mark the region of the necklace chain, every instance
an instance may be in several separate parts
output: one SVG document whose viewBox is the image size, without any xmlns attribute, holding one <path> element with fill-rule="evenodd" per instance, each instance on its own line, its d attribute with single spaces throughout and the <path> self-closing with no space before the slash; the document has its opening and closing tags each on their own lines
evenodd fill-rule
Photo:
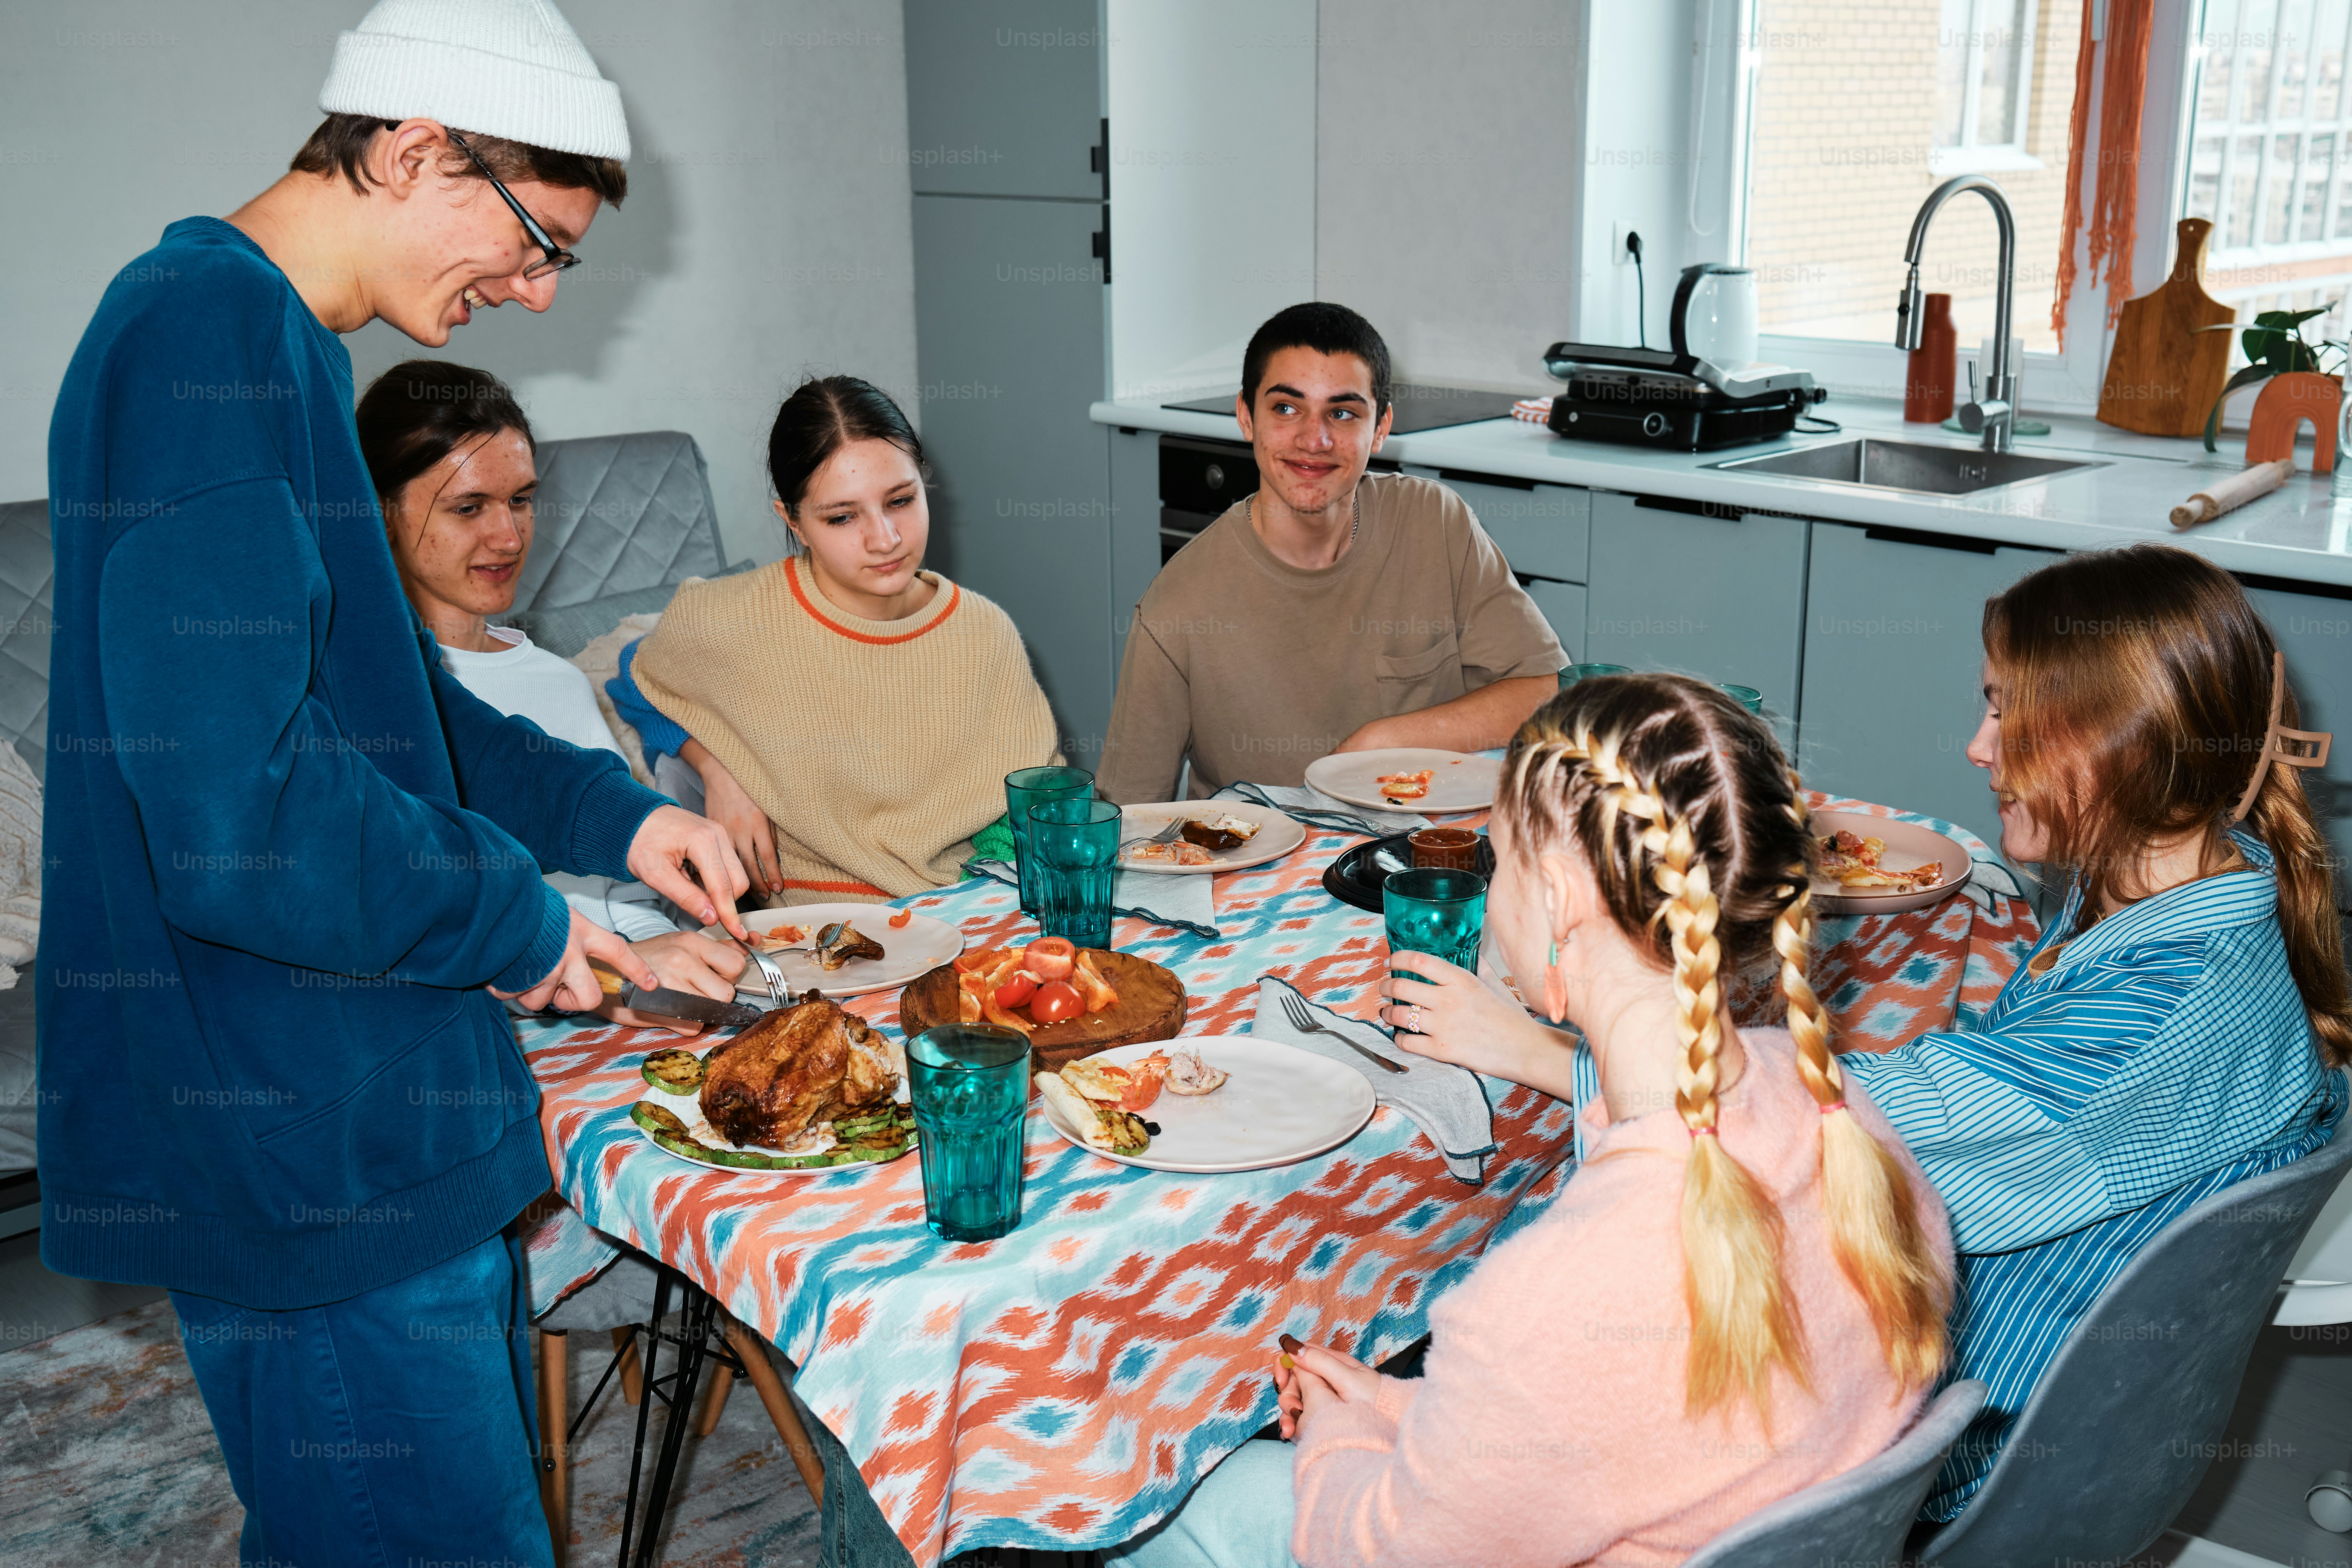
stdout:
<svg viewBox="0 0 2352 1568">
<path fill-rule="evenodd" d="M 1361 519 L 1360 484 L 1351 494 L 1352 508 L 1349 543 L 1351 547 L 1358 536 Z M 1248 516 L 1254 531 L 1255 515 L 1255 491 L 1248 500 L 1249 511 Z"/>
</svg>

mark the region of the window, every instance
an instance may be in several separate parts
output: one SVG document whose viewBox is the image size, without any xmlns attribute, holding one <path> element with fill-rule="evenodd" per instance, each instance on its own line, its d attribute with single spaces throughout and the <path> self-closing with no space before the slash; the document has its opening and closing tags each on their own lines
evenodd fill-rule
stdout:
<svg viewBox="0 0 2352 1568">
<path fill-rule="evenodd" d="M 2215 299 L 2238 306 L 2241 321 L 2266 309 L 2303 309 L 2333 301 L 2336 310 L 2305 329 L 2307 338 L 2343 337 L 2347 317 L 2342 302 L 2352 290 L 2352 99 L 2343 81 L 2352 0 L 2207 0 L 2193 46 L 2196 73 L 2185 210 L 2215 225 L 2209 245 L 2207 289 Z"/>
<path fill-rule="evenodd" d="M 1937 174 L 2036 169 L 2042 163 L 2028 148 L 2031 89 L 2036 72 L 2037 7 L 2033 0 L 1942 0 L 1942 18 L 1937 43 L 1936 107 L 1929 164 Z"/>
<path fill-rule="evenodd" d="M 1820 340 L 1891 346 L 1908 228 L 1923 199 L 1940 179 L 1960 172 L 1987 172 L 1998 180 L 2016 216 L 2018 242 L 2012 331 L 2032 353 L 2056 351 L 2050 318 L 2059 245 L 2077 49 L 2085 0 L 1941 0 L 1940 7 L 1859 7 L 1845 0 L 1751 0 L 1744 258 L 1758 275 L 1761 331 L 1816 344 L 1776 344 L 1767 356 L 1822 368 L 1832 361 Z M 1961 360 L 1972 359 L 1991 334 L 1998 271 L 1995 220 L 1987 203 L 1965 195 L 1939 214 L 1920 272 L 1924 289 L 1951 295 Z M 1893 360 L 1870 374 L 1880 383 L 1901 373 Z"/>
</svg>

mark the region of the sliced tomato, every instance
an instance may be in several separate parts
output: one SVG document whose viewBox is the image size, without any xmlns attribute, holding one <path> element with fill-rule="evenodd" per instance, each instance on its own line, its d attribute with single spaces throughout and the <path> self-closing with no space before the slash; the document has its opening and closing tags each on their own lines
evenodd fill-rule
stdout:
<svg viewBox="0 0 2352 1568">
<path fill-rule="evenodd" d="M 1085 1005 L 1076 990 L 1064 980 L 1047 980 L 1037 987 L 1029 1004 L 1030 1016 L 1042 1025 L 1081 1016 L 1085 1011 Z"/>
<path fill-rule="evenodd" d="M 910 922 L 913 913 L 912 910 L 901 910 L 888 917 L 887 923 L 891 929 L 903 929 Z"/>
<path fill-rule="evenodd" d="M 1049 937 L 1030 943 L 1025 951 L 1023 965 L 1045 981 L 1060 980 L 1068 976 L 1076 963 L 1076 949 L 1067 938 Z"/>
<path fill-rule="evenodd" d="M 1028 1002 L 1037 989 L 1038 978 L 1025 969 L 1016 969 L 1009 978 L 997 987 L 994 993 L 994 1001 L 999 1007 L 1010 1009 L 1020 1006 Z"/>
</svg>

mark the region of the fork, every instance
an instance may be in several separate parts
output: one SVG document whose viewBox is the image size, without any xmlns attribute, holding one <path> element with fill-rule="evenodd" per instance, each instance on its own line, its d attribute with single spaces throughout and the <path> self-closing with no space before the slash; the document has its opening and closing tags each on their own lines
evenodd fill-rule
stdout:
<svg viewBox="0 0 2352 1568">
<path fill-rule="evenodd" d="M 1395 1074 L 1406 1074 L 1409 1068 L 1369 1049 L 1343 1033 L 1316 1021 L 1304 1000 L 1286 992 L 1280 998 L 1284 1012 L 1294 1027 L 1303 1034 L 1323 1034 L 1339 1040 L 1370 1060 Z"/>
<path fill-rule="evenodd" d="M 1128 840 L 1120 846 L 1122 850 L 1137 847 L 1171 843 L 1178 837 L 1190 819 L 1180 816 L 1168 821 L 1156 834 Z"/>
<path fill-rule="evenodd" d="M 752 943 L 730 938 L 747 956 L 758 969 L 771 998 L 775 1005 L 782 1005 L 791 1001 L 789 988 L 780 967 L 763 952 Z"/>
</svg>

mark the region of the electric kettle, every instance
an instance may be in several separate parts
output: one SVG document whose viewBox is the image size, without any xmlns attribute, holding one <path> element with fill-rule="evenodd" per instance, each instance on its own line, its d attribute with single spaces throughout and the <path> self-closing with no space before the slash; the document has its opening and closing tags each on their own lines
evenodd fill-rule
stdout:
<svg viewBox="0 0 2352 1568">
<path fill-rule="evenodd" d="M 1673 352 L 1720 366 L 1736 367 L 1756 360 L 1758 345 L 1758 306 L 1755 279 L 1751 269 L 1717 263 L 1700 263 L 1684 268 L 1673 299 L 1670 323 Z"/>
</svg>

